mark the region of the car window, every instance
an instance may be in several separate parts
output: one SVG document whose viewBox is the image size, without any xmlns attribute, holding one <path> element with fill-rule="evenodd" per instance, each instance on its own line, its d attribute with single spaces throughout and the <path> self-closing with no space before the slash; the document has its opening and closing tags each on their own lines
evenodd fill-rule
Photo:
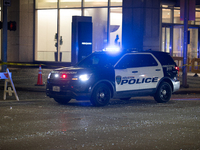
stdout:
<svg viewBox="0 0 200 150">
<path fill-rule="evenodd" d="M 118 69 L 132 68 L 141 67 L 156 66 L 158 65 L 156 61 L 152 56 L 153 55 L 147 54 L 127 54 L 129 55 L 125 55 L 118 63 L 115 68 Z"/>
<path fill-rule="evenodd" d="M 167 53 L 155 52 L 153 54 L 159 61 L 162 65 L 175 65 L 175 63 L 171 56 Z"/>
<path fill-rule="evenodd" d="M 92 68 L 99 67 L 103 67 L 111 65 L 112 66 L 116 63 L 119 58 L 119 56 L 113 57 L 115 56 L 111 56 L 104 54 L 98 53 L 100 54 L 96 53 L 94 53 L 90 55 L 81 61 L 77 64 L 74 66 L 83 67 L 87 67 Z"/>
<path fill-rule="evenodd" d="M 158 65 L 156 61 L 153 57 L 152 55 L 148 54 L 144 54 L 139 56 L 140 58 L 141 67 L 157 66 Z"/>
</svg>

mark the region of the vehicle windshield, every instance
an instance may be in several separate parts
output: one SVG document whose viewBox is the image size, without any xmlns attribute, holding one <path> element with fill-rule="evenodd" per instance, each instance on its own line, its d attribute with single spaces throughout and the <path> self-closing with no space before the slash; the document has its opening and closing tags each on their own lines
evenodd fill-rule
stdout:
<svg viewBox="0 0 200 150">
<path fill-rule="evenodd" d="M 120 56 L 118 54 L 117 56 L 115 55 L 116 56 L 105 54 L 107 53 L 93 53 L 81 61 L 77 64 L 75 66 L 79 67 L 92 68 L 103 67 L 114 66 L 115 63 L 119 60 Z"/>
</svg>

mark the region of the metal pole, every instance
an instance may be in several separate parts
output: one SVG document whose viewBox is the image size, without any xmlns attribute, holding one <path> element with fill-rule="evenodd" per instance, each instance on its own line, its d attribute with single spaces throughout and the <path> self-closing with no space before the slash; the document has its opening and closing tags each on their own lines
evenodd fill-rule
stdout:
<svg viewBox="0 0 200 150">
<path fill-rule="evenodd" d="M 184 11 L 184 42 L 183 57 L 183 66 L 182 73 L 183 71 L 182 78 L 182 85 L 184 88 L 188 88 L 189 86 L 187 83 L 187 54 L 188 38 L 188 0 L 185 0 Z"/>
<path fill-rule="evenodd" d="M 108 8 L 107 21 L 107 45 L 111 44 L 110 43 L 110 0 L 108 0 Z"/>
<path fill-rule="evenodd" d="M 58 0 L 57 5 L 58 9 L 57 7 L 57 61 L 60 62 L 61 61 L 60 58 L 60 13 L 59 2 L 61 1 Z"/>
<path fill-rule="evenodd" d="M 2 43 L 2 62 L 7 63 L 7 6 L 3 5 L 3 28 Z M 2 68 L 2 72 L 5 72 L 7 68 L 7 65 L 3 65 Z"/>
<path fill-rule="evenodd" d="M 84 7 L 83 9 L 85 0 L 82 0 L 81 3 L 81 16 L 84 16 Z"/>
<path fill-rule="evenodd" d="M 169 49 L 170 51 L 170 55 L 173 56 L 173 30 L 174 26 L 172 25 L 170 25 L 170 45 Z M 170 10 L 173 12 L 171 14 L 171 19 L 172 17 L 171 21 L 173 25 L 174 23 L 174 8 Z"/>
</svg>

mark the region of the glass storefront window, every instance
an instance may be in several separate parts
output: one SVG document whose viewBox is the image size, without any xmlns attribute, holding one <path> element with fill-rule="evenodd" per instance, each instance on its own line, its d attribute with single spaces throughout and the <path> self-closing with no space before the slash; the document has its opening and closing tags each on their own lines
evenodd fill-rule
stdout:
<svg viewBox="0 0 200 150">
<path fill-rule="evenodd" d="M 59 3 L 59 7 L 62 8 L 66 8 L 77 7 L 81 7 L 81 0 L 60 0 Z"/>
<path fill-rule="evenodd" d="M 57 9 L 52 9 L 48 10 L 37 10 L 36 13 L 36 41 L 36 45 L 35 56 L 37 61 L 55 61 L 54 52 L 56 52 L 55 41 L 55 33 L 57 33 Z"/>
<path fill-rule="evenodd" d="M 119 8 L 111 8 L 110 11 L 110 44 L 113 45 L 117 45 L 121 47 L 121 43 L 122 39 L 121 41 L 122 34 L 121 36 L 122 32 L 122 9 L 121 7 Z M 115 41 L 116 37 L 120 38 L 116 41 L 116 44 Z"/>
<path fill-rule="evenodd" d="M 162 50 L 163 52 L 167 52 L 170 53 L 170 28 L 168 27 L 163 27 L 162 30 Z"/>
<path fill-rule="evenodd" d="M 172 22 L 171 19 L 172 21 L 171 16 L 171 9 L 162 9 L 162 23 L 172 23 Z"/>
<path fill-rule="evenodd" d="M 188 56 L 189 60 L 194 59 L 192 58 L 197 58 L 197 52 L 198 38 L 198 29 L 192 28 L 194 29 L 190 28 L 192 29 L 189 29 L 190 33 L 190 40 L 189 38 L 190 43 L 188 45 Z"/>
<path fill-rule="evenodd" d="M 122 0 L 110 0 L 110 6 L 122 6 Z"/>
<path fill-rule="evenodd" d="M 200 25 L 200 12 L 196 12 L 195 15 L 195 25 Z"/>
<path fill-rule="evenodd" d="M 40 9 L 53 8 L 57 8 L 57 6 L 58 0 L 36 0 L 35 4 L 36 2 L 36 9 Z"/>
<path fill-rule="evenodd" d="M 173 56 L 182 57 L 183 57 L 183 53 L 184 39 L 184 27 L 182 26 L 176 26 L 174 27 L 173 42 Z M 189 28 L 188 30 L 190 35 L 189 37 L 190 37 L 189 41 L 190 41 L 188 45 L 188 56 L 189 60 L 194 59 L 192 58 L 197 58 L 197 53 L 198 37 L 198 29 Z"/>
<path fill-rule="evenodd" d="M 85 16 L 92 16 L 93 28 L 93 51 L 96 51 L 101 50 L 105 48 L 107 44 L 107 13 L 108 9 L 106 8 L 96 8 L 92 9 L 84 9 L 84 12 Z"/>
<path fill-rule="evenodd" d="M 183 52 L 184 32 L 183 26 L 175 26 L 173 30 L 173 56 L 179 57 L 183 57 Z"/>
<path fill-rule="evenodd" d="M 35 0 L 35 14 L 36 18 L 35 27 L 35 61 L 54 61 L 58 60 L 54 57 L 57 55 L 57 47 L 55 46 L 57 42 L 56 37 L 57 32 L 61 33 L 60 34 L 60 39 L 62 39 L 62 43 L 58 49 L 61 55 L 61 62 L 71 62 L 71 36 L 72 38 L 71 32 L 72 16 L 79 16 L 83 15 L 92 17 L 93 29 L 93 51 L 103 50 L 107 45 L 108 41 L 107 40 L 108 36 L 107 31 L 108 19 L 107 21 L 108 13 L 108 0 Z M 115 40 L 117 35 L 119 37 L 118 41 L 118 45 L 122 46 L 121 45 L 122 29 L 122 4 L 123 0 L 110 0 L 110 40 L 109 38 L 111 44 L 115 44 Z M 59 19 L 58 16 L 58 11 L 59 13 Z M 81 7 L 83 3 L 83 8 Z"/>
<path fill-rule="evenodd" d="M 60 51 L 62 54 L 62 62 L 71 62 L 71 34 L 72 26 L 71 28 L 72 22 L 72 16 L 81 16 L 81 10 L 79 9 L 61 9 L 60 12 L 60 36 L 62 36 L 62 39 L 63 43 L 64 44 L 60 45 Z"/>
<path fill-rule="evenodd" d="M 84 2 L 83 6 L 86 7 L 99 7 L 108 6 L 108 0 L 84 0 Z"/>
<path fill-rule="evenodd" d="M 180 10 L 174 10 L 174 23 L 179 24 L 183 24 L 183 21 L 180 20 Z"/>
</svg>

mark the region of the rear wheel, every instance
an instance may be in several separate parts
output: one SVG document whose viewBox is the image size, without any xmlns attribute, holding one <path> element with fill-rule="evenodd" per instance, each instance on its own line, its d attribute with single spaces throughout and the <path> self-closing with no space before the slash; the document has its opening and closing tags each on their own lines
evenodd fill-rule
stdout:
<svg viewBox="0 0 200 150">
<path fill-rule="evenodd" d="M 91 100 L 90 100 L 93 105 L 96 106 L 104 106 L 108 104 L 110 100 L 111 96 L 111 92 L 110 89 L 106 84 L 102 83 L 98 85 L 97 85 L 94 90 L 91 97 Z"/>
<path fill-rule="evenodd" d="M 155 95 L 154 98 L 156 102 L 161 103 L 168 102 L 170 100 L 172 93 L 172 89 L 170 85 L 168 85 L 170 84 L 166 82 L 162 82 L 159 86 Z"/>
<path fill-rule="evenodd" d="M 54 98 L 55 101 L 60 104 L 66 104 L 72 99 L 70 98 Z"/>
</svg>

